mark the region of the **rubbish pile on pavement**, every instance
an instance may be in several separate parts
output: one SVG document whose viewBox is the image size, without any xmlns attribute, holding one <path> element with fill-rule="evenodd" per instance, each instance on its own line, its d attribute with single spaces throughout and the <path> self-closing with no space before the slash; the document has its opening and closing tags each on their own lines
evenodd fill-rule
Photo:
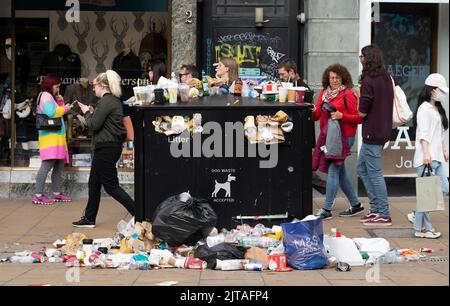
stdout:
<svg viewBox="0 0 450 306">
<path fill-rule="evenodd" d="M 51 248 L 43 248 L 38 252 L 22 252 L 1 261 L 19 264 L 44 263 L 64 263 L 68 267 L 90 267 L 94 269 L 145 270 L 170 268 L 189 269 L 212 269 L 224 271 L 238 270 L 286 272 L 294 270 L 310 270 L 331 267 L 344 272 L 349 271 L 351 266 L 399 263 L 410 261 L 417 261 L 434 251 L 426 248 L 417 251 L 406 249 L 401 250 L 391 249 L 388 241 L 381 238 L 368 239 L 364 238 L 349 239 L 333 228 L 331 235 L 324 235 L 322 221 L 313 216 L 269 228 L 260 223 L 254 227 L 244 224 L 230 230 L 223 229 L 219 232 L 215 227 L 217 217 L 209 204 L 202 200 L 192 198 L 188 193 L 170 198 L 162 203 L 155 214 L 154 222 L 135 223 L 133 219 L 128 222 L 122 220 L 118 223 L 116 236 L 112 238 L 98 239 L 90 239 L 81 233 L 73 233 L 68 235 L 65 240 L 56 240 Z"/>
</svg>

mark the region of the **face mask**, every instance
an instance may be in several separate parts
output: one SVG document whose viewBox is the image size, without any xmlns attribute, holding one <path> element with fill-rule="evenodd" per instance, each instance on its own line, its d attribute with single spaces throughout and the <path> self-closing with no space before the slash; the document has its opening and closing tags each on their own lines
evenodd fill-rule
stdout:
<svg viewBox="0 0 450 306">
<path fill-rule="evenodd" d="M 6 55 L 9 61 L 10 60 L 11 62 L 12 56 L 12 48 L 10 47 L 8 48 L 6 48 Z"/>
<path fill-rule="evenodd" d="M 435 101 L 440 102 L 445 102 L 447 97 L 447 94 L 444 93 L 440 91 L 438 91 L 434 98 Z"/>
</svg>

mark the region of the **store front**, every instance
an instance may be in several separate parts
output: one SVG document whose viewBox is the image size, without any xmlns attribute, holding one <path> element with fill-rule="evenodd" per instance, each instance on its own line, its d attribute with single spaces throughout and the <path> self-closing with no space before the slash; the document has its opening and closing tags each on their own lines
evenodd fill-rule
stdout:
<svg viewBox="0 0 450 306">
<path fill-rule="evenodd" d="M 68 104 L 76 100 L 88 104 L 95 104 L 90 81 L 100 72 L 110 69 L 116 70 L 123 77 L 124 101 L 133 95 L 133 86 L 147 84 L 148 65 L 151 60 L 162 60 L 166 65 L 168 78 L 172 70 L 176 72 L 182 64 L 196 64 L 213 74 L 213 63 L 226 55 L 225 48 L 214 53 L 217 57 L 210 57 L 207 64 L 203 46 L 209 41 L 205 37 L 217 39 L 233 30 L 255 33 L 264 44 L 253 45 L 254 41 L 241 41 L 245 45 L 252 44 L 252 51 L 263 50 L 258 54 L 244 51 L 243 66 L 251 76 L 256 72 L 276 78 L 276 66 L 281 57 L 291 57 L 298 60 L 300 43 L 296 38 L 299 34 L 299 24 L 296 19 L 302 1 L 276 1 L 255 0 L 244 6 L 238 1 L 214 1 L 178 0 L 166 1 L 82 0 L 56 4 L 51 1 L 32 2 L 21 0 L 2 0 L 2 7 L 7 8 L 0 16 L 0 47 L 2 54 L 2 109 L 15 108 L 17 115 L 1 115 L 0 132 L 0 197 L 27 197 L 32 194 L 33 186 L 40 163 L 34 112 L 40 81 L 49 72 L 56 72 L 63 81 L 61 93 Z M 90 136 L 76 110 L 66 118 L 70 162 L 65 171 L 67 192 L 74 196 L 85 196 L 90 167 Z M 118 164 L 120 181 L 132 194 L 134 179 L 134 151 L 124 147 L 123 155 Z M 5 43 L 9 37 L 15 40 L 13 55 L 10 59 L 6 58 Z M 247 21 L 236 28 L 223 26 L 223 21 L 230 18 Z M 261 26 L 255 24 L 256 8 L 263 8 L 262 17 L 270 19 Z M 210 35 L 208 26 L 211 22 L 224 31 Z M 221 15 L 213 14 L 213 7 L 222 7 Z M 27 108 L 28 115 L 19 115 L 22 107 Z M 219 46 L 215 40 L 210 46 L 216 50 Z M 233 53 L 232 57 L 240 57 Z"/>
<path fill-rule="evenodd" d="M 284 57 L 294 58 L 298 64 L 300 73 L 314 90 L 321 90 L 323 70 L 330 65 L 339 62 L 347 67 L 356 82 L 360 73 L 358 54 L 361 48 L 373 42 L 381 45 L 385 52 L 389 71 L 406 91 L 413 109 L 419 86 L 427 73 L 440 72 L 449 80 L 448 61 L 448 0 L 423 1 L 365 0 L 332 1 L 324 0 L 302 0 L 294 1 L 250 0 L 245 2 L 230 0 L 199 1 L 195 0 L 130 1 L 116 0 L 79 0 L 80 8 L 80 23 L 69 23 L 65 17 L 76 18 L 73 7 L 65 7 L 65 0 L 59 4 L 49 1 L 0 0 L 0 79 L 2 87 L 0 117 L 0 197 L 29 197 L 39 164 L 37 141 L 32 108 L 29 115 L 26 100 L 36 103 L 40 80 L 52 65 L 52 60 L 59 60 L 58 51 L 65 55 L 62 59 L 69 63 L 69 69 L 63 69 L 64 93 L 68 100 L 77 99 L 95 104 L 89 88 L 85 89 L 79 79 L 91 79 L 100 71 L 113 67 L 125 49 L 129 48 L 137 59 L 135 68 L 125 68 L 131 75 L 123 76 L 128 98 L 135 84 L 146 82 L 147 67 L 150 60 L 158 57 L 164 59 L 168 70 L 176 72 L 181 65 L 194 63 L 208 74 L 214 74 L 214 63 L 226 56 L 234 57 L 242 66 L 241 74 L 256 74 L 276 79 L 276 64 Z M 414 132 L 410 125 L 392 132 L 392 141 L 386 148 L 383 166 L 390 186 L 401 186 L 401 188 L 389 190 L 391 195 L 413 194 L 414 172 L 411 166 L 414 143 Z M 71 161 L 66 170 L 66 184 L 69 189 L 77 185 L 72 194 L 85 197 L 89 172 L 89 136 L 76 114 L 67 118 L 69 126 L 68 139 Z M 131 193 L 134 188 L 133 151 L 125 150 L 119 166 L 119 179 Z M 348 162 L 348 173 L 356 187 L 357 145 Z M 9 37 L 14 37 L 16 42 L 15 51 L 5 46 Z M 372 17 L 374 8 L 381 18 L 375 23 Z M 15 116 L 6 114 L 13 104 Z"/>
<path fill-rule="evenodd" d="M 1 1 L 2 12 L 0 16 L 0 83 L 1 87 L 0 142 L 0 159 L 1 183 L 32 183 L 41 162 L 39 157 L 38 134 L 35 128 L 35 109 L 41 80 L 49 73 L 56 73 L 62 80 L 61 92 L 66 104 L 77 101 L 94 106 L 97 101 L 92 89 L 92 80 L 99 73 L 111 68 L 121 74 L 124 97 L 124 101 L 133 96 L 133 87 L 139 85 L 148 83 L 149 64 L 153 61 L 162 61 L 170 70 L 171 62 L 169 51 L 169 36 L 171 26 L 170 1 L 83 0 L 64 2 L 45 1 L 33 2 L 20 0 L 12 1 Z M 73 174 L 71 178 L 87 175 L 91 164 L 90 149 L 91 137 L 79 112 L 75 107 L 65 119 L 70 160 L 70 164 L 66 165 L 66 172 Z M 124 148 L 122 157 L 118 164 L 119 171 L 126 177 L 132 174 L 134 166 L 133 150 Z M 5 196 L 11 187 L 6 185 L 2 188 Z"/>
<path fill-rule="evenodd" d="M 448 46 L 448 14 L 449 10 L 448 1 L 361 1 L 361 47 L 371 43 L 378 44 L 383 51 L 388 72 L 393 76 L 396 82 L 404 91 L 407 97 L 410 107 L 413 112 L 417 109 L 418 98 L 428 75 L 432 73 L 442 73 L 449 81 Z M 413 166 L 413 159 L 415 151 L 415 129 L 412 122 L 393 131 L 391 140 L 386 146 L 382 159 L 383 171 L 389 186 L 391 195 L 414 195 L 416 171 Z M 369 12 L 371 23 L 363 16 Z M 448 103 L 444 103 L 448 115 Z M 446 144 L 448 148 L 448 133 Z M 446 167 L 448 176 L 448 163 Z"/>
</svg>

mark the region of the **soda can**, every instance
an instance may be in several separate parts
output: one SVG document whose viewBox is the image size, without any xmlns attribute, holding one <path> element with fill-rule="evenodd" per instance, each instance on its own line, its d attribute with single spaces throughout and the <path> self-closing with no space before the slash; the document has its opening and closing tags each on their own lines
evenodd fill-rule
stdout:
<svg viewBox="0 0 450 306">
<path fill-rule="evenodd" d="M 263 269 L 263 265 L 261 264 L 256 264 L 248 263 L 250 264 L 245 264 L 244 269 L 247 271 L 262 271 Z"/>
<path fill-rule="evenodd" d="M 51 263 L 62 263 L 63 261 L 64 260 L 60 257 L 52 257 L 48 259 L 48 262 Z"/>
<path fill-rule="evenodd" d="M 349 272 L 351 269 L 350 265 L 346 263 L 342 262 L 339 262 L 337 265 L 337 266 L 336 270 L 342 272 Z"/>
<path fill-rule="evenodd" d="M 193 258 L 187 258 L 184 265 L 186 269 L 190 269 L 205 270 L 207 267 L 207 262 L 204 261 L 199 259 Z"/>
<path fill-rule="evenodd" d="M 64 255 L 63 262 L 65 263 L 71 261 L 78 261 L 77 257 L 74 255 L 66 255 L 65 257 Z"/>
<path fill-rule="evenodd" d="M 63 252 L 61 250 L 57 250 L 53 253 L 53 257 L 56 258 L 62 258 L 63 256 Z"/>
</svg>

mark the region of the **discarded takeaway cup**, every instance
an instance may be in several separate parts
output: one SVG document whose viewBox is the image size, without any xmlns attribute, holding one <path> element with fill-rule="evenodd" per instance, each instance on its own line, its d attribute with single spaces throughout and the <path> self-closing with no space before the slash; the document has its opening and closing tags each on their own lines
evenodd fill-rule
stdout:
<svg viewBox="0 0 450 306">
<path fill-rule="evenodd" d="M 184 85 L 180 85 L 179 90 L 181 101 L 183 103 L 188 103 L 189 101 L 189 95 L 190 87 L 188 85 L 182 84 Z"/>
<path fill-rule="evenodd" d="M 159 88 L 154 90 L 155 98 L 155 104 L 160 105 L 161 105 L 165 104 L 164 91 L 163 89 Z"/>
</svg>

